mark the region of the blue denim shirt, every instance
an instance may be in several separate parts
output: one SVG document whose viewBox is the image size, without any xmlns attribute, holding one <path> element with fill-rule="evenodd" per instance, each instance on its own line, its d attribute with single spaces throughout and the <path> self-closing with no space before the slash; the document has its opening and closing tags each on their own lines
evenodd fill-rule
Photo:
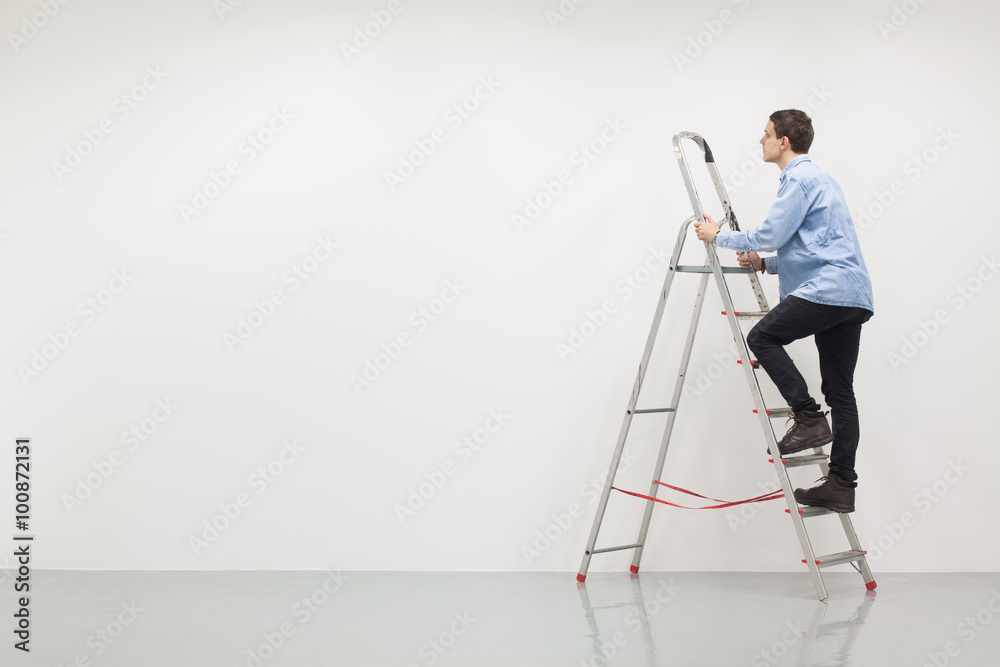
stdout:
<svg viewBox="0 0 1000 667">
<path fill-rule="evenodd" d="M 789 162 L 781 173 L 778 193 L 763 223 L 755 228 L 738 232 L 720 231 L 715 240 L 718 247 L 746 251 L 777 251 L 777 256 L 766 256 L 766 272 L 779 275 L 779 299 L 792 295 L 819 304 L 858 307 L 874 312 L 871 281 L 863 258 L 854 224 L 840 186 L 831 176 L 813 164 L 808 155 L 800 155 Z"/>
</svg>

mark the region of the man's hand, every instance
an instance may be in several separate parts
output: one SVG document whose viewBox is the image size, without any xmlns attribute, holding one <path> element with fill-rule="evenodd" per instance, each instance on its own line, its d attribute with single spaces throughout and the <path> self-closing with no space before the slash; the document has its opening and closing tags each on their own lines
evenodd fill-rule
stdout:
<svg viewBox="0 0 1000 667">
<path fill-rule="evenodd" d="M 746 267 L 753 266 L 754 271 L 761 271 L 761 257 L 754 251 L 745 252 L 743 251 L 737 251 L 738 260 L 740 267 Z"/>
<path fill-rule="evenodd" d="M 707 242 L 712 242 L 715 236 L 719 232 L 719 228 L 711 217 L 706 214 L 705 217 L 708 222 L 695 222 L 694 226 L 696 234 L 699 240 Z"/>
</svg>

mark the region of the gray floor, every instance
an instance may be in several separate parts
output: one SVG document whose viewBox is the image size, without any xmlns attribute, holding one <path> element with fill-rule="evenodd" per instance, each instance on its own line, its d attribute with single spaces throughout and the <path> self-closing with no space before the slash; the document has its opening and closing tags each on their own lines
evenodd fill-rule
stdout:
<svg viewBox="0 0 1000 667">
<path fill-rule="evenodd" d="M 807 573 L 592 573 L 586 584 L 577 584 L 573 573 L 195 572 L 107 572 L 39 571 L 32 573 L 31 654 L 14 650 L 12 574 L 0 572 L 3 645 L 0 664 L 52 666 L 193 666 L 246 667 L 376 665 L 422 666 L 553 665 L 715 665 L 866 665 L 1000 665 L 1000 574 L 881 574 L 876 591 L 867 592 L 859 575 L 851 572 L 826 572 L 830 598 L 817 602 Z"/>
</svg>

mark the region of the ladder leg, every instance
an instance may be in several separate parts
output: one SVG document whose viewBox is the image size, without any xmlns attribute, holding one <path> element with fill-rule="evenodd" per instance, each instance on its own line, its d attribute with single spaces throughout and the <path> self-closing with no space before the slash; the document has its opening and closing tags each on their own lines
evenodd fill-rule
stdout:
<svg viewBox="0 0 1000 667">
<path fill-rule="evenodd" d="M 696 219 L 694 215 L 681 226 L 650 330 L 630 397 L 617 442 L 607 474 L 592 528 L 577 577 L 580 582 L 585 581 L 589 568 L 590 561 L 594 551 L 611 492 L 641 388 L 656 339 L 670 289 L 689 226 Z"/>
<path fill-rule="evenodd" d="M 856 551 L 863 551 L 849 515 L 845 513 L 839 515 L 845 533 L 852 549 Z M 872 590 L 877 586 L 867 561 L 867 558 L 863 558 L 857 562 L 867 589 Z"/>
<path fill-rule="evenodd" d="M 851 549 L 858 552 L 864 552 L 849 515 L 850 514 L 844 513 L 839 514 L 842 527 Z M 876 586 L 875 580 L 865 557 L 863 557 L 857 561 L 858 567 L 868 590 L 873 590 Z M 823 476 L 829 476 L 830 473 L 828 461 L 823 461 L 820 465 Z"/>
<path fill-rule="evenodd" d="M 792 486 L 785 467 L 782 463 L 780 455 L 776 455 L 772 457 L 777 475 L 780 481 L 790 516 L 803 553 L 803 561 L 807 566 L 818 597 L 820 601 L 827 599 L 828 595 L 810 538 L 803 517 L 799 512 L 798 505 L 794 498 Z M 774 441 L 773 432 L 769 429 L 772 452 L 777 452 L 777 445 Z"/>
<path fill-rule="evenodd" d="M 656 497 L 658 491 L 656 482 L 661 477 L 676 415 L 680 402 L 698 324 L 708 285 L 709 274 L 705 273 L 701 278 L 689 327 L 671 402 L 672 411 L 668 415 L 650 486 L 649 496 Z M 637 541 L 640 546 L 635 550 L 631 570 L 634 574 L 638 570 L 650 523 L 654 502 L 647 499 Z"/>
<path fill-rule="evenodd" d="M 589 568 L 590 561 L 595 549 L 596 542 L 607 506 L 614 479 L 620 462 L 631 421 L 634 404 L 641 383 L 644 368 L 641 366 L 635 382 L 630 407 L 627 411 L 612 458 L 598 506 L 596 515 L 577 577 L 578 582 L 585 581 Z"/>
</svg>

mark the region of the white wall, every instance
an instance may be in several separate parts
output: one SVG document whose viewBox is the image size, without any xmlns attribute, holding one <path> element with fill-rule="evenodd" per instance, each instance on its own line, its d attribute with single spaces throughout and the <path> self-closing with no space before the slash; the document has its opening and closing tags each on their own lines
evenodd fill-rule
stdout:
<svg viewBox="0 0 1000 667">
<path fill-rule="evenodd" d="M 2 354 L 3 513 L 10 518 L 14 437 L 31 436 L 36 568 L 576 570 L 597 504 L 587 487 L 607 466 L 665 269 L 655 258 L 671 250 L 679 223 L 691 213 L 669 142 L 678 130 L 700 131 L 712 144 L 743 226 L 758 224 L 777 188 L 777 169 L 760 162 L 757 142 L 771 110 L 807 107 L 817 127 L 812 158 L 840 180 L 855 214 L 875 288 L 877 315 L 865 328 L 857 385 L 863 423 L 856 525 L 877 570 L 995 570 L 997 563 L 995 470 L 1000 461 L 991 413 L 997 400 L 997 234 L 989 201 L 997 152 L 995 2 L 582 2 L 343 2 L 246 0 L 228 12 L 210 0 L 157 3 L 71 2 L 48 19 L 34 0 L 10 0 L 1 11 L 4 151 L 0 254 Z M 706 309 L 689 376 L 712 386 L 683 405 L 664 479 L 723 499 L 756 495 L 772 475 L 713 294 Z M 644 569 L 800 570 L 798 544 L 779 503 L 749 515 L 657 509 Z M 659 422 L 636 423 L 624 486 L 645 490 Z M 677 281 L 662 350 L 682 336 L 694 284 Z M 629 540 L 642 503 L 619 497 L 610 508 L 606 533 Z M 558 349 L 608 299 L 615 310 L 574 355 Z M 511 221 L 564 170 L 564 189 L 528 226 Z M 385 175 L 429 140 L 435 148 L 413 172 L 390 187 Z M 350 59 L 343 50 L 375 15 L 392 20 Z M 414 513 L 400 518 L 397 508 L 432 478 L 441 483 Z M 795 345 L 794 354 L 818 393 L 814 347 Z M 614 140 L 591 162 L 577 151 L 603 133 Z M 633 293 L 615 287 L 630 273 L 642 281 L 646 262 L 657 269 Z M 596 556 L 592 569 L 623 569 L 629 556 Z M 668 373 L 650 379 L 649 399 L 667 396 Z M 258 325 L 239 345 L 227 340 L 247 317 Z M 367 386 L 351 384 L 370 362 L 383 367 Z M 242 495 L 245 505 L 232 521 L 222 513 Z M 315 272 L 300 283 L 288 271 L 303 264 Z M 251 314 L 276 292 L 267 319 Z M 281 474 L 268 483 L 255 471 L 269 465 Z M 467 436 L 484 442 L 477 451 L 455 444 Z M 837 531 L 818 527 L 818 548 Z M 244 142 L 253 134 L 266 143 L 259 152 Z M 203 533 L 213 519 L 226 530 Z"/>
</svg>

